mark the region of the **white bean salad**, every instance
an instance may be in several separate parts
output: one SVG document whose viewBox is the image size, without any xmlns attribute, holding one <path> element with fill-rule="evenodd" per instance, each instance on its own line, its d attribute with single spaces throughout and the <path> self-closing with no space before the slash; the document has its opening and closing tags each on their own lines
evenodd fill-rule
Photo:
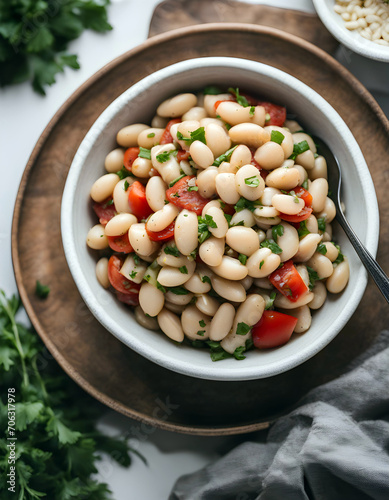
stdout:
<svg viewBox="0 0 389 500">
<path fill-rule="evenodd" d="M 133 307 L 137 323 L 150 330 L 160 330 L 173 341 L 209 349 L 213 361 L 229 358 L 245 359 L 244 352 L 253 348 L 265 349 L 284 345 L 294 334 L 302 334 L 310 328 L 313 311 L 323 306 L 328 293 L 341 293 L 349 280 L 349 263 L 333 240 L 331 223 L 335 216 L 335 206 L 328 194 L 326 158 L 318 154 L 313 140 L 296 121 L 286 119 L 285 107 L 258 99 L 231 88 L 224 92 L 211 85 L 198 94 L 181 93 L 159 104 L 150 126 L 142 123 L 128 125 L 117 132 L 118 147 L 105 157 L 106 174 L 96 180 L 91 189 L 94 210 L 100 222 L 88 231 L 87 246 L 101 252 L 96 267 L 97 280 L 105 288 L 111 287 L 118 300 Z"/>
</svg>

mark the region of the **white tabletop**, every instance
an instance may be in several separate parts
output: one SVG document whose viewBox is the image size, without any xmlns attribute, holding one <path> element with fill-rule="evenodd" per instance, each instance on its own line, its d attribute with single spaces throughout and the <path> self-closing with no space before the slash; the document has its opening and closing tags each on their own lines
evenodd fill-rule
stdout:
<svg viewBox="0 0 389 500">
<path fill-rule="evenodd" d="M 30 154 L 43 129 L 60 106 L 82 83 L 105 64 L 124 52 L 136 46 L 146 39 L 152 13 L 159 0 L 113 0 L 109 11 L 109 20 L 115 29 L 104 35 L 87 32 L 71 44 L 69 50 L 79 55 L 81 69 L 77 71 L 69 69 L 57 77 L 57 83 L 49 89 L 45 98 L 34 93 L 28 83 L 0 90 L 0 192 L 2 223 L 0 229 L 0 287 L 10 294 L 17 291 L 12 269 L 11 254 L 11 227 L 13 207 L 22 174 Z M 109 484 L 116 500 L 160 500 L 167 497 L 175 481 L 180 475 L 197 470 L 246 437 L 216 438 L 186 436 L 153 429 L 108 410 L 99 423 L 101 428 L 113 434 L 125 434 L 131 437 L 131 444 L 145 456 L 150 464 L 147 468 L 136 456 L 130 469 L 124 469 L 106 457 L 99 465 L 99 478 Z M 341 47 L 336 57 L 372 92 L 389 117 L 389 65 L 365 59 Z M 311 0 L 247 0 L 248 3 L 260 3 L 314 12 Z"/>
</svg>

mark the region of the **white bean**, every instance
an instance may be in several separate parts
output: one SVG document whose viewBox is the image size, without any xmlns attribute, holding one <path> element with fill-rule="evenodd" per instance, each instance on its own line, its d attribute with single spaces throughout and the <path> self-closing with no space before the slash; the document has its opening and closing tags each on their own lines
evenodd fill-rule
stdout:
<svg viewBox="0 0 389 500">
<path fill-rule="evenodd" d="M 259 173 L 258 169 L 254 165 L 248 164 L 241 167 L 236 174 L 235 177 L 236 188 L 240 195 L 245 198 L 251 201 L 255 201 L 259 199 L 262 195 L 265 188 L 265 182 Z"/>
<path fill-rule="evenodd" d="M 149 126 L 141 123 L 137 123 L 125 127 L 119 130 L 116 137 L 117 142 L 119 145 L 127 148 L 137 146 L 137 140 L 139 135 L 142 131 L 150 128 Z"/>
<path fill-rule="evenodd" d="M 123 166 L 124 154 L 124 149 L 120 148 L 116 148 L 109 153 L 108 154 L 105 159 L 105 167 L 106 171 L 110 173 L 114 173 L 121 170 Z"/>
<path fill-rule="evenodd" d="M 174 236 L 175 241 L 176 245 L 180 252 L 184 255 L 188 255 L 196 249 L 198 244 L 198 221 L 197 217 L 195 213 L 184 209 L 179 214 L 176 219 L 175 225 Z"/>
<path fill-rule="evenodd" d="M 265 187 L 264 191 L 260 199 L 261 204 L 267 206 L 272 206 L 272 200 L 273 196 L 277 194 L 281 194 L 281 190 L 271 187 Z"/>
<path fill-rule="evenodd" d="M 133 282 L 138 284 L 141 283 L 148 267 L 142 262 L 135 261 L 133 254 L 128 254 L 119 272 L 126 278 Z"/>
<path fill-rule="evenodd" d="M 200 128 L 200 122 L 196 120 L 188 120 L 182 122 L 178 124 L 173 125 L 171 129 L 171 133 L 173 137 L 181 146 L 184 150 L 189 150 L 189 147 L 186 141 L 177 138 L 177 134 L 178 132 L 183 135 L 183 137 L 188 139 L 191 138 L 191 133 Z"/>
<path fill-rule="evenodd" d="M 242 281 L 241 279 L 241 283 L 247 292 L 250 289 L 253 283 L 254 279 L 252 277 L 248 276 L 246 276 Z"/>
<path fill-rule="evenodd" d="M 327 296 L 327 292 L 326 287 L 323 282 L 319 281 L 317 281 L 314 286 L 312 291 L 314 295 L 314 296 L 313 300 L 309 303 L 309 308 L 315 310 L 319 309 L 323 305 L 325 301 Z"/>
<path fill-rule="evenodd" d="M 232 166 L 230 162 L 222 162 L 218 168 L 218 173 L 231 173 L 235 174 L 236 173 L 238 169 L 236 167 Z"/>
<path fill-rule="evenodd" d="M 194 94 L 188 93 L 183 93 L 175 96 L 162 102 L 157 109 L 157 115 L 164 117 L 179 117 L 188 111 L 197 104 L 197 98 Z"/>
<path fill-rule="evenodd" d="M 199 167 L 204 168 L 211 166 L 214 161 L 214 157 L 213 153 L 209 147 L 202 142 L 196 139 L 190 146 L 189 150 L 192 158 Z"/>
<path fill-rule="evenodd" d="M 165 300 L 164 293 L 160 290 L 149 283 L 143 282 L 140 289 L 139 294 L 139 302 L 141 307 L 145 314 L 147 314 L 152 317 L 157 316 L 162 310 L 164 306 Z"/>
<path fill-rule="evenodd" d="M 205 95 L 204 98 L 204 107 L 206 111 L 208 116 L 214 118 L 218 115 L 215 109 L 215 103 L 218 101 L 228 100 L 232 100 L 233 96 L 232 95 L 228 93 L 223 93 L 225 94 L 211 95 Z"/>
<path fill-rule="evenodd" d="M 227 300 L 234 302 L 243 302 L 246 298 L 246 291 L 241 282 L 236 281 L 232 281 L 218 276 L 212 276 L 211 278 L 212 286 L 216 293 Z"/>
<path fill-rule="evenodd" d="M 199 294 L 204 293 L 206 293 L 210 291 L 211 287 L 210 283 L 207 281 L 203 282 L 202 277 L 197 270 L 196 271 L 192 276 L 185 284 L 185 288 L 193 293 Z"/>
<path fill-rule="evenodd" d="M 314 215 L 310 215 L 308 219 L 306 219 L 306 226 L 309 232 L 312 233 L 318 233 L 318 223 L 316 218 Z"/>
<path fill-rule="evenodd" d="M 150 177 L 150 173 L 153 167 L 151 160 L 144 158 L 139 157 L 134 160 L 134 161 L 131 168 L 132 173 L 136 176 L 142 178 L 148 178 Z"/>
<path fill-rule="evenodd" d="M 186 306 L 184 305 L 173 304 L 173 303 L 165 301 L 165 308 L 170 311 L 177 315 L 181 315 L 184 310 L 185 310 Z"/>
<path fill-rule="evenodd" d="M 105 288 L 109 288 L 110 284 L 110 282 L 108 276 L 108 258 L 104 257 L 100 259 L 99 260 L 96 265 L 96 276 L 99 283 Z"/>
<path fill-rule="evenodd" d="M 272 170 L 280 167 L 283 163 L 285 158 L 284 151 L 282 146 L 273 141 L 269 141 L 264 144 L 257 149 L 255 153 L 254 158 L 261 167 L 267 170 Z"/>
<path fill-rule="evenodd" d="M 164 266 L 159 272 L 158 277 L 158 282 L 163 286 L 170 287 L 174 287 L 182 285 L 191 278 L 194 272 L 196 265 L 194 261 L 190 261 L 188 260 L 185 267 L 186 267 L 187 273 L 184 273 L 178 268 L 168 266 Z"/>
<path fill-rule="evenodd" d="M 229 135 L 233 143 L 238 144 L 244 144 L 249 147 L 258 148 L 270 140 L 270 132 L 266 130 L 260 126 L 252 123 L 242 123 L 232 127 L 229 131 Z"/>
<path fill-rule="evenodd" d="M 129 241 L 135 252 L 141 255 L 149 256 L 158 250 L 159 246 L 158 243 L 153 241 L 149 238 L 145 228 L 145 223 L 132 224 L 128 232 L 129 236 Z"/>
<path fill-rule="evenodd" d="M 235 314 L 235 308 L 229 303 L 223 303 L 219 308 L 213 316 L 210 326 L 209 331 L 209 339 L 215 341 L 219 341 L 226 337 L 232 327 Z"/>
<path fill-rule="evenodd" d="M 164 333 L 171 339 L 177 342 L 182 342 L 184 339 L 184 333 L 182 329 L 180 319 L 177 315 L 170 311 L 165 308 L 164 307 L 157 317 L 159 326 Z"/>
<path fill-rule="evenodd" d="M 97 224 L 91 228 L 88 232 L 86 240 L 87 245 L 91 248 L 97 250 L 101 250 L 106 248 L 109 246 L 107 236 L 105 235 L 104 228 L 101 224 Z"/>
<path fill-rule="evenodd" d="M 113 198 L 115 209 L 118 213 L 131 213 L 131 210 L 129 206 L 128 199 L 128 190 L 129 186 L 135 182 L 135 178 L 131 177 L 127 177 L 127 178 L 120 180 L 116 185 L 113 192 Z"/>
<path fill-rule="evenodd" d="M 309 287 L 309 275 L 308 270 L 306 266 L 301 264 L 299 264 L 295 266 L 297 271 L 300 275 L 303 281 L 307 288 Z"/>
<path fill-rule="evenodd" d="M 232 329 L 228 335 L 222 340 L 220 345 L 229 353 L 233 354 L 236 349 L 241 346 L 244 346 L 247 339 L 251 337 L 251 330 L 245 335 L 237 335 L 237 329 L 239 324 L 242 323 L 250 327 L 255 325 L 261 319 L 265 306 L 265 302 L 262 296 L 258 294 L 252 294 L 247 296 L 246 301 L 240 305 L 235 316 Z"/>
<path fill-rule="evenodd" d="M 294 167 L 294 168 L 298 170 L 299 174 L 299 176 L 298 185 L 301 186 L 308 178 L 308 174 L 304 167 L 303 167 L 300 165 L 295 164 Z"/>
<path fill-rule="evenodd" d="M 163 117 L 156 115 L 155 115 L 152 120 L 151 123 L 151 127 L 156 128 L 166 128 L 167 124 L 169 120 L 168 118 Z"/>
<path fill-rule="evenodd" d="M 161 266 L 167 266 L 179 268 L 185 266 L 189 260 L 186 256 L 179 253 L 176 256 L 175 251 L 176 249 L 174 245 L 169 243 L 163 245 L 162 249 L 157 258 L 157 263 Z M 171 254 L 174 253 L 175 255 Z"/>
<path fill-rule="evenodd" d="M 225 101 L 221 102 L 217 108 L 217 114 L 226 122 L 231 125 L 236 125 L 242 123 L 254 123 L 263 127 L 265 123 L 265 116 L 266 114 L 264 106 L 250 106 L 244 107 L 236 102 L 232 101 Z"/>
<path fill-rule="evenodd" d="M 246 264 L 248 271 L 249 276 L 256 278 L 262 278 L 267 276 L 277 269 L 281 262 L 280 256 L 272 253 L 269 248 L 261 248 L 253 253 L 247 261 Z"/>
<path fill-rule="evenodd" d="M 147 149 L 151 149 L 151 148 L 159 143 L 164 132 L 164 128 L 149 128 L 142 131 L 138 136 L 137 141 L 139 146 Z"/>
<path fill-rule="evenodd" d="M 217 238 L 224 238 L 228 230 L 228 223 L 224 215 L 224 212 L 220 208 L 212 207 L 207 210 L 206 215 L 212 217 L 214 224 L 215 222 L 216 227 L 209 226 L 208 228 L 212 235 Z"/>
<path fill-rule="evenodd" d="M 279 211 L 286 214 L 292 215 L 296 215 L 304 208 L 305 204 L 304 200 L 295 196 L 288 195 L 282 194 L 278 194 L 273 197 L 272 202 L 273 206 Z"/>
<path fill-rule="evenodd" d="M 298 320 L 295 327 L 293 331 L 296 333 L 303 333 L 307 331 L 311 326 L 312 318 L 310 311 L 310 307 L 308 305 L 304 305 L 297 308 L 291 310 L 287 310 L 286 314 L 290 315 L 294 317 Z"/>
<path fill-rule="evenodd" d="M 243 222 L 244 226 L 246 227 L 250 227 L 250 228 L 254 226 L 256 222 L 253 213 L 248 209 L 244 209 L 240 211 L 235 213 L 232 217 L 230 222 L 231 226 L 237 225 Z"/>
<path fill-rule="evenodd" d="M 326 284 L 327 290 L 332 293 L 340 293 L 346 286 L 348 282 L 349 278 L 349 265 L 346 257 L 342 262 L 335 267 L 333 272 L 331 276 L 327 279 Z"/>
<path fill-rule="evenodd" d="M 252 229 L 247 227 L 241 226 L 235 226 L 228 229 L 226 236 L 226 241 L 227 245 L 228 245 L 239 253 L 241 253 L 247 256 L 251 256 L 255 251 L 259 249 L 259 239 L 257 233 Z"/>
<path fill-rule="evenodd" d="M 268 290 L 273 290 L 274 288 L 271 282 L 266 277 L 264 278 L 258 278 L 254 279 L 254 285 L 257 287 L 262 288 Z"/>
<path fill-rule="evenodd" d="M 286 120 L 284 124 L 285 127 L 293 134 L 302 130 L 302 127 L 297 121 L 293 120 Z"/>
<path fill-rule="evenodd" d="M 302 166 L 308 171 L 312 170 L 315 166 L 315 162 L 314 153 L 310 150 L 308 150 L 296 156 L 296 163 Z"/>
<path fill-rule="evenodd" d="M 275 299 L 274 304 L 277 308 L 288 309 L 288 310 L 295 309 L 310 303 L 314 299 L 314 295 L 312 292 L 308 292 L 301 296 L 300 296 L 298 300 L 294 302 L 290 301 L 287 297 L 279 293 L 278 292 Z"/>
<path fill-rule="evenodd" d="M 204 340 L 209 338 L 209 330 L 210 318 L 199 310 L 193 305 L 185 308 L 182 314 L 181 319 L 182 328 L 186 336 L 192 340 Z"/>
<path fill-rule="evenodd" d="M 234 258 L 227 256 L 223 256 L 221 264 L 217 266 L 210 266 L 213 272 L 219 276 L 227 279 L 234 280 L 240 280 L 246 277 L 248 273 L 247 266 L 242 265 L 240 261 Z"/>
<path fill-rule="evenodd" d="M 316 250 L 318 245 L 322 239 L 322 236 L 316 233 L 310 233 L 305 236 L 300 240 L 298 250 L 293 259 L 298 262 L 306 262 L 312 257 Z"/>
<path fill-rule="evenodd" d="M 194 296 L 193 293 L 188 293 L 184 295 L 178 295 L 170 291 L 166 291 L 168 292 L 165 295 L 165 299 L 166 301 L 176 305 L 180 305 L 180 306 L 189 304 L 192 300 Z"/>
<path fill-rule="evenodd" d="M 296 168 L 280 167 L 270 172 L 267 176 L 265 181 L 267 186 L 275 188 L 282 190 L 288 190 L 292 189 L 298 185 L 299 178 L 300 176 L 299 172 Z"/>
<path fill-rule="evenodd" d="M 154 146 L 151 150 L 151 159 L 153 166 L 160 174 L 164 181 L 168 184 L 180 176 L 180 165 L 174 155 L 170 155 L 168 160 L 164 162 L 158 161 L 157 156 L 165 152 L 176 151 L 174 144 L 166 144 L 162 145 Z"/>
<path fill-rule="evenodd" d="M 91 198 L 96 202 L 101 202 L 105 200 L 113 194 L 114 189 L 116 185 L 120 180 L 119 176 L 113 173 L 109 173 L 102 176 L 93 183 L 90 193 Z"/>
<path fill-rule="evenodd" d="M 118 236 L 123 235 L 128 231 L 132 224 L 134 224 L 138 222 L 136 217 L 132 214 L 126 213 L 122 213 L 115 216 L 109 221 L 105 227 L 105 232 L 106 236 Z"/>
<path fill-rule="evenodd" d="M 217 193 L 223 201 L 229 204 L 236 204 L 240 197 L 240 195 L 237 190 L 236 185 L 235 178 L 235 174 L 231 173 L 220 173 L 215 177 L 216 189 Z"/>
<path fill-rule="evenodd" d="M 277 243 L 280 247 L 282 249 L 282 253 L 280 254 L 281 262 L 285 262 L 291 258 L 297 253 L 299 246 L 299 239 L 297 230 L 292 226 L 285 222 L 280 223 L 284 227 L 284 232 L 282 236 L 278 236 Z"/>
<path fill-rule="evenodd" d="M 334 203 L 331 198 L 327 197 L 325 201 L 325 204 L 323 210 L 317 214 L 317 218 L 324 218 L 326 222 L 326 223 L 330 223 L 335 218 L 336 214 L 336 208 Z"/>
<path fill-rule="evenodd" d="M 279 132 L 283 134 L 284 138 L 281 143 L 281 146 L 284 152 L 284 156 L 285 158 L 289 158 L 293 152 L 293 145 L 294 147 L 293 138 L 291 132 L 282 127 L 276 126 L 267 126 L 264 128 L 270 132 L 270 134 L 273 130 Z"/>
<path fill-rule="evenodd" d="M 146 188 L 146 198 L 149 205 L 154 212 L 162 209 L 165 205 L 166 195 L 166 191 L 168 187 L 161 177 L 157 176 L 153 176 L 147 183 Z"/>
<path fill-rule="evenodd" d="M 212 207 L 222 208 L 222 203 L 224 203 L 220 200 L 212 200 L 205 205 L 202 211 L 202 217 L 204 217 L 207 212 L 208 209 Z"/>
<path fill-rule="evenodd" d="M 215 158 L 226 152 L 231 146 L 231 141 L 229 136 L 225 130 L 221 127 L 212 123 L 205 126 L 205 133 L 206 143 L 208 147 L 212 152 Z"/>
<path fill-rule="evenodd" d="M 303 132 L 296 132 L 298 133 L 293 133 L 292 136 L 294 144 L 297 144 L 303 141 L 307 141 L 308 144 L 310 149 L 313 153 L 317 152 L 316 146 L 311 136 Z"/>
<path fill-rule="evenodd" d="M 200 245 L 199 250 L 199 255 L 202 260 L 206 264 L 210 266 L 216 266 L 221 265 L 225 247 L 225 242 L 224 238 L 211 237 L 206 240 Z"/>
<path fill-rule="evenodd" d="M 309 171 L 308 176 L 309 174 L 309 179 L 313 181 L 319 178 L 323 178 L 327 179 L 327 163 L 324 157 L 320 155 L 319 156 L 315 158 L 315 163 L 314 168 Z"/>
<path fill-rule="evenodd" d="M 174 220 L 177 216 L 179 212 L 178 208 L 172 203 L 168 203 L 161 209 L 151 215 L 147 222 L 147 227 L 149 231 L 157 232 L 161 231 L 170 225 Z"/>
<path fill-rule="evenodd" d="M 324 210 L 326 200 L 328 193 L 328 183 L 326 179 L 322 178 L 318 178 L 313 181 L 309 187 L 309 191 L 313 198 L 312 203 L 313 212 L 318 213 Z"/>
<path fill-rule="evenodd" d="M 218 300 L 206 294 L 202 294 L 197 296 L 196 304 L 195 304 L 198 309 L 203 313 L 209 316 L 214 316 L 218 309 L 220 304 Z"/>
<path fill-rule="evenodd" d="M 313 256 L 307 261 L 307 265 L 316 271 L 320 279 L 325 279 L 332 275 L 333 271 L 333 267 L 332 263 L 326 256 L 319 253 L 315 252 Z"/>
<path fill-rule="evenodd" d="M 198 173 L 196 183 L 198 187 L 198 191 L 201 196 L 205 198 L 211 198 L 216 192 L 216 183 L 215 179 L 219 172 L 218 168 L 214 166 L 210 166 L 202 171 Z"/>
<path fill-rule="evenodd" d="M 326 248 L 327 252 L 326 251 L 325 256 L 331 260 L 331 262 L 334 262 L 337 258 L 339 254 L 339 250 L 336 247 L 332 242 L 327 242 L 323 243 Z"/>
<path fill-rule="evenodd" d="M 135 307 L 135 318 L 138 323 L 139 324 L 145 328 L 151 330 L 159 330 L 159 327 L 157 319 L 155 318 L 150 317 L 146 316 L 140 306 Z"/>
<path fill-rule="evenodd" d="M 182 116 L 182 121 L 193 120 L 199 121 L 202 119 L 207 117 L 207 113 L 204 107 L 199 106 L 195 106 L 190 109 L 185 113 Z"/>
<path fill-rule="evenodd" d="M 232 169 L 234 169 L 234 174 L 240 168 L 244 165 L 251 163 L 252 155 L 250 150 L 247 146 L 243 145 L 238 145 L 234 150 L 230 158 L 230 164 Z"/>
</svg>

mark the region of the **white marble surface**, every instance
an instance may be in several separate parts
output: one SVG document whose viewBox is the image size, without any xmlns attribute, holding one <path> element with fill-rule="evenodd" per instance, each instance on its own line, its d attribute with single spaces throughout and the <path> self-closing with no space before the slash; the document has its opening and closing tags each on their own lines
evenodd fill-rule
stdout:
<svg viewBox="0 0 389 500">
<path fill-rule="evenodd" d="M 112 0 L 109 17 L 114 30 L 105 35 L 87 32 L 71 44 L 70 49 L 78 54 L 81 65 L 80 71 L 66 70 L 64 74 L 58 76 L 57 84 L 50 88 L 45 98 L 35 95 L 28 83 L 0 90 L 0 202 L 1 206 L 0 247 L 0 287 L 9 294 L 17 291 L 12 269 L 10 240 L 13 207 L 21 176 L 29 156 L 42 131 L 61 104 L 90 76 L 110 60 L 142 42 L 147 36 L 149 22 L 154 8 L 160 2 L 156 0 Z M 131 444 L 145 455 L 149 463 L 147 467 L 135 456 L 131 469 L 124 469 L 106 458 L 99 464 L 99 477 L 110 484 L 114 500 L 159 500 L 166 498 L 175 480 L 182 474 L 192 472 L 214 459 L 243 438 L 209 438 L 180 435 L 143 426 L 111 411 L 102 416 L 100 426 L 112 434 L 125 434 L 131 437 Z M 362 81 L 378 100 L 385 112 L 389 115 L 389 65 L 367 60 L 341 47 L 336 57 Z M 246 0 L 250 3 L 262 3 L 314 12 L 311 0 Z"/>
</svg>

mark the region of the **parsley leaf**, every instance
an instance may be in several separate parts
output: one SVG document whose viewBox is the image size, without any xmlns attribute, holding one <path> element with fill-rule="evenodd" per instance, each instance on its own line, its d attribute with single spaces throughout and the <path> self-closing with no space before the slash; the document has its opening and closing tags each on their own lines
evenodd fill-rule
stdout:
<svg viewBox="0 0 389 500">
<path fill-rule="evenodd" d="M 246 264 L 248 257 L 245 255 L 240 253 L 238 257 L 238 260 L 244 265 Z"/>
<path fill-rule="evenodd" d="M 201 277 L 201 281 L 204 283 L 208 283 L 211 284 L 211 279 L 207 276 L 205 275 Z"/>
<path fill-rule="evenodd" d="M 274 301 L 276 297 L 276 292 L 274 291 L 272 291 L 269 297 L 269 300 L 267 301 L 266 302 L 265 310 L 268 310 L 272 308 L 274 303 Z"/>
<path fill-rule="evenodd" d="M 260 180 L 258 176 L 255 175 L 248 178 L 245 178 L 245 184 L 251 187 L 258 187 L 260 183 Z"/>
<path fill-rule="evenodd" d="M 177 247 L 175 246 L 166 246 L 164 249 L 164 253 L 168 255 L 172 255 L 175 257 L 179 257 L 180 255 L 180 253 Z"/>
<path fill-rule="evenodd" d="M 36 283 L 36 287 L 35 292 L 38 297 L 42 299 L 46 299 L 50 292 L 50 288 L 46 285 L 41 284 L 39 280 L 37 280 Z"/>
<path fill-rule="evenodd" d="M 234 207 L 235 211 L 238 212 L 244 209 L 247 209 L 251 211 L 252 213 L 257 207 L 257 206 L 254 201 L 250 201 L 243 197 L 241 197 L 238 201 Z"/>
<path fill-rule="evenodd" d="M 319 281 L 320 279 L 320 278 L 317 272 L 312 268 L 308 266 L 307 267 L 309 278 L 309 287 L 310 291 L 312 291 L 315 285 L 316 281 Z"/>
<path fill-rule="evenodd" d="M 189 291 L 183 287 L 179 286 L 175 287 L 168 288 L 168 290 L 177 295 L 185 295 L 189 293 Z"/>
<path fill-rule="evenodd" d="M 263 248 L 268 248 L 275 254 L 281 254 L 282 252 L 282 250 L 278 245 L 273 239 L 267 239 L 262 242 L 261 241 L 260 247 Z"/>
<path fill-rule="evenodd" d="M 177 139 L 180 140 L 184 141 L 189 145 L 196 141 L 199 141 L 205 144 L 206 144 L 205 132 L 205 128 L 203 127 L 199 127 L 199 128 L 191 132 L 190 133 L 190 138 L 188 138 L 184 137 L 182 133 L 178 132 L 177 133 Z"/>
<path fill-rule="evenodd" d="M 204 336 L 205 332 L 205 330 L 199 330 L 201 331 L 197 331 L 197 335 L 202 336 Z"/>
<path fill-rule="evenodd" d="M 281 132 L 276 130 L 272 130 L 271 133 L 271 139 L 269 139 L 273 142 L 275 142 L 280 145 L 282 145 L 281 144 L 285 137 Z"/>
<path fill-rule="evenodd" d="M 324 233 L 326 230 L 326 219 L 324 217 L 317 219 L 318 224 L 318 228 L 320 232 Z"/>
<path fill-rule="evenodd" d="M 302 187 L 307 190 L 308 190 L 308 178 L 302 183 Z"/>
<path fill-rule="evenodd" d="M 198 186 L 189 186 L 188 189 L 189 192 L 194 191 L 198 191 L 199 187 L 198 189 Z"/>
<path fill-rule="evenodd" d="M 254 116 L 255 114 L 255 106 L 251 106 L 249 111 L 249 115 Z"/>
<path fill-rule="evenodd" d="M 228 150 L 223 154 L 216 158 L 212 165 L 215 166 L 219 167 L 223 162 L 227 162 L 230 160 L 231 156 L 234 151 L 238 146 L 237 145 Z"/>
<path fill-rule="evenodd" d="M 188 270 L 186 266 L 181 266 L 180 268 L 179 266 L 179 271 L 183 274 L 188 274 Z"/>
<path fill-rule="evenodd" d="M 325 244 L 321 243 L 317 246 L 317 252 L 322 253 L 320 254 L 325 255 L 327 253 L 327 249 Z"/>
<path fill-rule="evenodd" d="M 147 138 L 151 138 L 155 137 L 155 133 L 149 133 L 148 135 L 147 133 Z"/>
<path fill-rule="evenodd" d="M 186 174 L 182 174 L 182 175 L 176 178 L 172 181 L 169 183 L 169 187 L 171 187 L 180 180 L 184 177 L 186 176 Z"/>
<path fill-rule="evenodd" d="M 284 233 L 284 227 L 280 224 L 272 227 L 272 235 L 275 242 L 277 242 L 277 240 L 278 236 L 282 236 Z"/>
<path fill-rule="evenodd" d="M 299 222 L 299 226 L 297 230 L 298 232 L 299 239 L 301 239 L 308 234 L 310 234 L 310 232 L 307 228 L 306 224 L 306 220 Z"/>
<path fill-rule="evenodd" d="M 141 147 L 139 148 L 140 150 L 138 156 L 138 157 L 151 160 L 151 150 L 146 148 Z M 158 157 L 157 158 L 158 160 Z"/>
<path fill-rule="evenodd" d="M 238 88 L 234 89 L 235 88 L 229 88 L 228 91 L 234 95 L 235 95 L 237 103 L 244 107 L 248 107 L 249 105 L 249 103 L 246 97 L 242 96 L 239 94 L 239 90 Z"/>
<path fill-rule="evenodd" d="M 239 322 L 237 326 L 236 333 L 238 335 L 246 335 L 250 332 L 251 328 L 250 326 L 243 322 Z"/>
<path fill-rule="evenodd" d="M 122 180 L 127 177 L 134 177 L 134 175 L 130 172 L 123 166 L 121 170 L 116 172 L 115 172 L 118 176 L 120 180 Z"/>
<path fill-rule="evenodd" d="M 163 163 L 167 162 L 170 158 L 172 156 L 176 156 L 177 154 L 177 150 L 172 150 L 168 151 L 165 151 L 156 155 L 156 158 L 159 163 Z M 186 176 L 184 175 L 179 178 Z M 148 159 L 151 159 L 151 155 L 150 158 Z"/>
<path fill-rule="evenodd" d="M 339 245 L 335 245 L 338 251 L 338 255 L 334 262 L 333 263 L 335 266 L 339 264 L 344 261 L 344 256 L 341 252 L 340 246 Z"/>
<path fill-rule="evenodd" d="M 219 87 L 211 85 L 212 86 L 208 86 L 203 90 L 203 94 L 206 95 L 217 95 L 222 93 L 221 89 Z"/>
</svg>

